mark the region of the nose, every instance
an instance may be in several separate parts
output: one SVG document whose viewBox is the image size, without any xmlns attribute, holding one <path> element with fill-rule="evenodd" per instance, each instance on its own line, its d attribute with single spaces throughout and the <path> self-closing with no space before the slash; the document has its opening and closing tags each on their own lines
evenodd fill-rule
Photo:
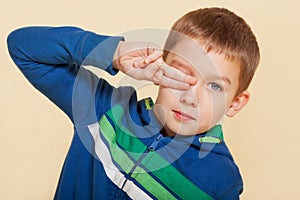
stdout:
<svg viewBox="0 0 300 200">
<path fill-rule="evenodd" d="M 184 91 L 183 90 L 181 95 L 180 98 L 180 102 L 189 106 L 196 107 L 198 106 L 198 99 L 196 95 L 194 89 L 193 91 L 193 87 L 192 87 L 189 89 Z"/>
</svg>

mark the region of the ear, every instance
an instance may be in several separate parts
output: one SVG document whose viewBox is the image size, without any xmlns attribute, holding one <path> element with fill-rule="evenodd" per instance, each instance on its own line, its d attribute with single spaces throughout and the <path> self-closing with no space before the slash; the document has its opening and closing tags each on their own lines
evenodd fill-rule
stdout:
<svg viewBox="0 0 300 200">
<path fill-rule="evenodd" d="M 232 117 L 234 116 L 245 107 L 248 102 L 250 97 L 250 93 L 247 91 L 243 91 L 241 94 L 236 97 L 230 105 L 226 113 L 226 114 L 228 117 Z"/>
</svg>

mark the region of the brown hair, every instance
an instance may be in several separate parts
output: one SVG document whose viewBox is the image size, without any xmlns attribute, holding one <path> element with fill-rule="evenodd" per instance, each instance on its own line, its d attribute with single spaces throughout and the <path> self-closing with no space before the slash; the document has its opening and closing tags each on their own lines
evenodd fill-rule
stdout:
<svg viewBox="0 0 300 200">
<path fill-rule="evenodd" d="M 243 19 L 232 12 L 224 8 L 202 8 L 188 13 L 175 22 L 167 39 L 165 45 L 165 49 L 171 49 L 176 43 L 173 38 L 172 31 L 178 32 L 188 36 L 198 41 L 204 45 L 204 50 L 207 52 L 213 51 L 225 55 L 227 59 L 236 63 L 240 66 L 239 87 L 236 92 L 236 96 L 248 88 L 259 63 L 260 57 L 259 48 L 255 37 L 248 24 Z M 164 58 L 168 55 L 168 51 L 165 51 Z"/>
</svg>

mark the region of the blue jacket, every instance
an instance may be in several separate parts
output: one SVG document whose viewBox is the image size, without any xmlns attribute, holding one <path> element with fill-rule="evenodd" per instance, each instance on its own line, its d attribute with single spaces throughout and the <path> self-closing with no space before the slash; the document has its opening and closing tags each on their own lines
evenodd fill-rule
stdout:
<svg viewBox="0 0 300 200">
<path fill-rule="evenodd" d="M 71 145 L 64 163 L 54 199 L 68 200 L 73 199 L 79 200 L 98 199 L 223 199 L 233 200 L 238 199 L 243 189 L 243 183 L 238 169 L 223 139 L 222 127 L 217 125 L 206 133 L 188 137 L 184 136 L 164 137 L 160 134 L 161 127 L 153 113 L 153 101 L 149 98 L 137 100 L 135 89 L 131 87 L 123 87 L 115 88 L 85 67 L 90 65 L 100 68 L 113 75 L 117 73 L 112 64 L 113 56 L 118 43 L 123 37 L 111 37 L 97 34 L 73 27 L 29 27 L 16 30 L 9 35 L 8 40 L 9 51 L 13 60 L 32 85 L 46 96 L 66 113 L 74 125 L 74 134 Z"/>
</svg>

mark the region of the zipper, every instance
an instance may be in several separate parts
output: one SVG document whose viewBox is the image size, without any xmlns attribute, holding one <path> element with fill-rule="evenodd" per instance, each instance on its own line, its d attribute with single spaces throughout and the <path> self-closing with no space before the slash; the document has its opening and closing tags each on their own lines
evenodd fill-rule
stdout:
<svg viewBox="0 0 300 200">
<path fill-rule="evenodd" d="M 157 138 L 153 141 L 149 147 L 148 146 L 147 152 L 152 151 L 154 151 L 159 143 L 163 136 L 160 134 L 159 134 Z"/>
<path fill-rule="evenodd" d="M 154 151 L 157 147 L 160 142 L 160 141 L 163 137 L 162 134 L 159 134 L 156 138 L 147 148 L 140 157 L 134 165 L 130 171 L 127 176 L 130 177 L 135 170 L 139 165 L 141 162 L 150 151 Z M 126 179 L 123 184 L 121 188 L 122 190 L 125 185 L 128 179 Z"/>
</svg>

